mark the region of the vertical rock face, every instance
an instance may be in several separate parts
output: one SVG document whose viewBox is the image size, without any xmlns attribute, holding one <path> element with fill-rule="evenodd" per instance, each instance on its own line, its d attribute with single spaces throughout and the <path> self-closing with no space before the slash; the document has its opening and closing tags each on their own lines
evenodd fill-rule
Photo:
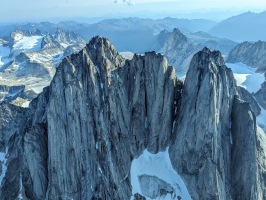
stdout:
<svg viewBox="0 0 266 200">
<path fill-rule="evenodd" d="M 206 48 L 196 54 L 192 60 L 186 79 L 182 93 L 182 98 L 179 118 L 177 121 L 178 125 L 175 131 L 176 137 L 170 151 L 171 158 L 177 171 L 183 175 L 189 186 L 192 197 L 192 199 L 230 199 L 230 193 L 227 181 L 225 180 L 229 180 L 230 172 L 230 144 L 231 112 L 233 99 L 235 94 L 236 86 L 231 70 L 226 67 L 220 53 L 216 51 L 212 52 Z"/>
<path fill-rule="evenodd" d="M 20 178 L 20 159 L 22 150 L 21 143 L 21 139 L 18 134 L 20 128 L 20 124 L 22 124 L 24 115 L 25 109 L 14 106 L 9 104 L 3 101 L 0 105 L 0 186 L 1 184 L 0 191 L 0 199 L 8 199 L 6 200 L 16 199 L 20 186 L 19 182 Z"/>
<path fill-rule="evenodd" d="M 168 65 L 167 61 L 162 55 L 151 52 L 141 55 L 136 55 L 130 60 L 123 59 L 116 51 L 109 41 L 101 37 L 95 37 L 83 50 L 64 59 L 58 68 L 52 83 L 37 98 L 32 101 L 28 109 L 20 109 L 5 103 L 0 103 L 1 155 L 8 149 L 1 164 L 6 173 L 1 173 L 0 199 L 15 199 L 21 197 L 25 199 L 64 199 L 145 199 L 149 197 L 162 197 L 181 198 L 176 187 L 153 174 L 142 174 L 137 179 L 141 188 L 139 193 L 133 194 L 131 163 L 133 159 L 141 158 L 145 163 L 149 161 L 142 151 L 155 154 L 166 150 L 169 146 L 170 159 L 166 166 L 172 166 L 170 172 L 177 177 L 181 177 L 185 183 L 192 199 L 265 199 L 265 165 L 266 140 L 263 134 L 256 130 L 255 119 L 251 106 L 238 98 L 249 99 L 248 95 L 237 87 L 231 70 L 225 67 L 221 53 L 205 48 L 194 56 L 184 84 L 176 79 L 174 69 Z M 7 116 L 7 121 L 3 120 Z"/>
<path fill-rule="evenodd" d="M 22 129 L 23 143 L 23 162 L 21 163 L 22 173 L 23 180 L 22 181 L 25 188 L 24 194 L 26 198 L 31 199 L 45 199 L 47 189 L 48 181 L 48 165 L 47 167 L 48 159 L 48 146 L 47 139 L 48 135 L 47 128 L 47 119 L 46 115 L 47 105 L 49 98 L 49 87 L 46 87 L 40 95 L 35 99 L 31 103 L 28 112 L 28 116 L 27 121 Z"/>
<path fill-rule="evenodd" d="M 257 91 L 254 95 L 257 101 L 263 109 L 266 109 L 266 82 L 265 82 L 261 84 L 261 86 L 260 90 Z"/>
<path fill-rule="evenodd" d="M 237 200 L 238 199 L 262 199 L 261 193 L 258 189 L 259 181 L 259 175 L 257 162 L 256 139 L 256 119 L 254 114 L 251 110 L 249 104 L 245 102 L 241 102 L 238 98 L 235 98 L 233 106 L 232 117 L 232 157 L 231 168 L 232 193 L 232 198 Z"/>
<path fill-rule="evenodd" d="M 248 42 L 244 42 L 238 45 L 232 50 L 231 51 L 228 56 L 227 61 L 228 62 L 234 63 L 241 62 L 249 66 L 251 66 L 257 68 L 257 71 L 264 72 L 265 72 L 266 68 L 266 58 L 265 60 L 266 54 L 266 42 L 260 41 L 253 43 Z"/>
<path fill-rule="evenodd" d="M 244 101 L 249 103 L 251 107 L 251 109 L 257 117 L 261 112 L 261 109 L 258 103 L 256 103 L 258 102 L 256 101 L 260 102 L 257 98 L 257 101 L 256 100 L 253 95 L 250 94 L 246 89 L 242 87 L 238 87 L 238 94 L 241 100 L 242 99 Z M 260 90 L 256 93 L 255 93 L 255 97 L 257 97 L 256 94 L 259 93 L 259 91 L 262 91 Z"/>
<path fill-rule="evenodd" d="M 154 53 L 146 53 L 144 57 L 135 55 L 131 61 L 126 61 L 118 54 L 107 40 L 97 36 L 80 53 L 65 59 L 59 67 L 51 86 L 51 91 L 47 119 L 48 123 L 49 175 L 48 197 L 56 199 L 64 198 L 87 199 L 94 197 L 105 199 L 129 199 L 131 195 L 131 188 L 129 180 L 130 167 L 132 159 L 140 154 L 146 148 L 155 153 L 165 148 L 169 143 L 174 113 L 173 107 L 174 105 L 175 87 L 177 83 L 172 66 L 168 67 L 166 59 L 162 56 Z"/>
<path fill-rule="evenodd" d="M 259 188 L 257 192 L 258 192 L 258 196 L 257 194 L 258 199 L 265 199 L 266 197 L 266 169 L 266 137 L 264 132 L 257 126 L 256 135 L 257 136 L 256 141 L 257 159 L 258 168 L 258 172 L 259 172 L 257 176 L 258 177 L 257 182 L 258 180 L 258 186 Z"/>
<path fill-rule="evenodd" d="M 196 52 L 201 49 L 200 45 L 193 44 L 189 39 L 176 28 L 171 33 L 166 31 L 162 31 L 158 36 L 154 49 L 164 54 L 172 65 L 176 67 L 177 72 L 182 72 L 187 71 L 188 68 L 191 61 L 191 59 Z"/>
</svg>

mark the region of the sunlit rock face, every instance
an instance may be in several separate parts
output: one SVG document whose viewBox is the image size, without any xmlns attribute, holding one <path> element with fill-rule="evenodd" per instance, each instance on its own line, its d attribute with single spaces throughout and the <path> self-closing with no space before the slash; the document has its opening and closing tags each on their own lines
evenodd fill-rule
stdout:
<svg viewBox="0 0 266 200">
<path fill-rule="evenodd" d="M 33 199 L 175 199 L 260 199 L 266 195 L 263 190 L 264 182 L 264 140 L 262 134 L 256 130 L 254 115 L 249 103 L 243 101 L 230 69 L 226 67 L 220 53 L 206 48 L 194 55 L 184 83 L 176 78 L 174 69 L 168 65 L 166 58 L 160 54 L 150 52 L 143 55 L 136 55 L 130 60 L 123 59 L 107 39 L 97 36 L 78 53 L 65 58 L 59 66 L 52 82 L 30 105 L 27 109 L 12 107 L 6 102 L 0 104 L 1 135 L 6 135 L 2 143 L 2 167 L 5 171 L 0 190 L 0 199 L 12 199 L 16 198 Z M 7 116 L 10 119 L 6 122 L 2 119 Z M 250 180 L 249 185 L 244 181 Z"/>
<path fill-rule="evenodd" d="M 249 66 L 257 68 L 257 71 L 261 72 L 265 72 L 266 70 L 266 42 L 260 41 L 253 43 L 249 42 L 245 42 L 241 43 L 238 45 L 233 49 L 232 49 L 227 58 L 227 62 L 232 63 L 236 63 L 241 62 Z"/>
</svg>

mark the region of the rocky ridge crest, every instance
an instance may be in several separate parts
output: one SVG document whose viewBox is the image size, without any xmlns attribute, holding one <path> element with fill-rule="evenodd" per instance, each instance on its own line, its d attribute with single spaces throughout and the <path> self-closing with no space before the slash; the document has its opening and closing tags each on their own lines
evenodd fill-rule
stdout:
<svg viewBox="0 0 266 200">
<path fill-rule="evenodd" d="M 192 199 L 262 199 L 266 197 L 264 189 L 265 164 L 265 142 L 261 131 L 257 131 L 255 116 L 249 104 L 240 99 L 239 92 L 231 70 L 226 67 L 220 53 L 206 48 L 194 55 L 184 83 L 176 78 L 175 71 L 161 54 L 149 52 L 144 55 L 134 55 L 133 60 L 126 60 L 119 55 L 109 41 L 101 37 L 94 37 L 83 50 L 64 59 L 57 69 L 56 75 L 50 85 L 31 103 L 29 108 L 22 111 L 24 116 L 14 114 L 7 123 L 1 124 L 10 135 L 4 143 L 8 150 L 6 166 L 7 170 L 1 183 L 0 194 L 1 199 L 14 199 L 20 195 L 27 199 L 129 199 L 140 195 L 133 194 L 130 177 L 131 162 L 142 154 L 145 149 L 154 154 L 166 150 L 169 146 L 169 153 L 173 167 L 185 182 Z M 170 191 L 171 187 L 154 176 L 148 180 L 155 180 Z M 1 107 L 1 113 L 10 112 Z M 11 129 L 14 124 L 19 128 Z M 9 193 L 4 193 L 8 189 Z"/>
</svg>

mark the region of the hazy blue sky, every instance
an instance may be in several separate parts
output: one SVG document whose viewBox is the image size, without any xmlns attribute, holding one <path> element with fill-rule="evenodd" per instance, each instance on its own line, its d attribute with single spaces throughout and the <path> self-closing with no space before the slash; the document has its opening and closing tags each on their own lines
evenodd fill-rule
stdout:
<svg viewBox="0 0 266 200">
<path fill-rule="evenodd" d="M 57 19 L 59 20 L 64 19 L 93 18 L 102 17 L 106 18 L 117 17 L 126 17 L 130 16 L 160 18 L 168 16 L 174 17 L 195 18 L 204 18 L 215 19 L 215 20 L 231 16 L 232 15 L 247 11 L 260 12 L 266 10 L 266 0 L 0 0 L 0 22 L 35 21 Z"/>
</svg>

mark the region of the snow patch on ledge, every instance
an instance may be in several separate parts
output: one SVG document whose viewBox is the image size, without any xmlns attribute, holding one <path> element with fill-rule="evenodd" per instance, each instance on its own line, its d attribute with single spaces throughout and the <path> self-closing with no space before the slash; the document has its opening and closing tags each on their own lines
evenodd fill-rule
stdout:
<svg viewBox="0 0 266 200">
<path fill-rule="evenodd" d="M 145 150 L 142 155 L 138 158 L 133 160 L 131 166 L 131 175 L 132 195 L 131 200 L 135 199 L 134 198 L 134 194 L 138 193 L 144 196 L 141 189 L 138 177 L 142 175 L 154 176 L 164 181 L 169 184 L 174 188 L 176 195 L 181 197 L 182 200 L 191 200 L 189 193 L 182 179 L 177 172 L 173 169 L 169 155 L 168 149 L 167 147 L 166 151 L 157 153 L 158 154 L 152 154 Z M 161 196 L 155 199 L 166 200 L 170 200 L 174 198 L 170 194 L 165 196 Z M 150 198 L 145 196 L 147 200 L 150 200 Z"/>
<path fill-rule="evenodd" d="M 0 152 L 0 163 L 2 166 L 2 171 L 0 175 L 0 187 L 2 183 L 3 178 L 4 179 L 6 173 L 7 167 L 6 165 L 7 159 L 6 160 L 7 151 L 6 149 L 6 153 L 4 153 Z"/>
</svg>

